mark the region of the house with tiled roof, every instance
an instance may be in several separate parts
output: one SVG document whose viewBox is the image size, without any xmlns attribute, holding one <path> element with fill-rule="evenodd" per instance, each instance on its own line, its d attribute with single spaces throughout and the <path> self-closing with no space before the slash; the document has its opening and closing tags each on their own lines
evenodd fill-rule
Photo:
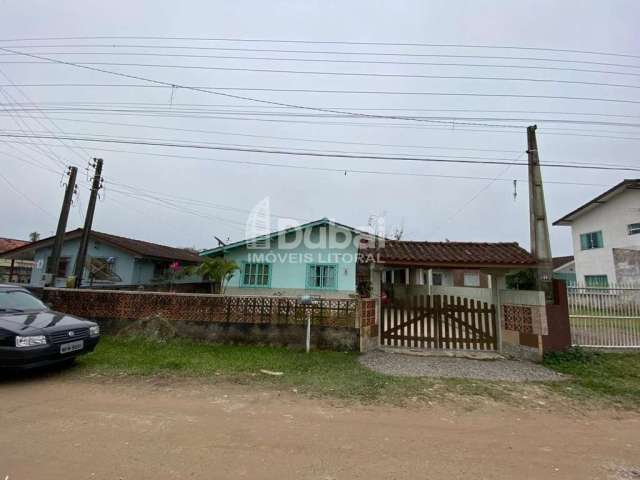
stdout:
<svg viewBox="0 0 640 480">
<path fill-rule="evenodd" d="M 20 260 L 0 258 L 0 283 L 6 283 L 10 282 L 15 283 L 28 283 L 30 278 L 33 262 L 26 260 Z M 7 251 L 29 244 L 29 241 L 10 238 L 4 238 L 0 237 L 0 254 Z"/>
<path fill-rule="evenodd" d="M 203 260 L 198 254 L 190 250 L 99 232 L 91 230 L 90 234 L 82 286 L 135 286 L 166 282 L 171 273 L 169 266 L 176 263 L 182 267 L 198 264 Z M 49 237 L 1 253 L 0 257 L 10 260 L 26 260 L 34 262 L 29 282 L 33 286 L 43 286 L 47 278 L 45 274 L 55 238 Z M 73 275 L 82 232 L 81 228 L 65 233 L 62 250 L 54 284 L 64 287 L 69 276 Z M 176 282 L 195 281 L 192 277 L 175 278 Z"/>
<path fill-rule="evenodd" d="M 390 285 L 458 287 L 490 287 L 490 274 L 498 272 L 504 273 L 532 267 L 535 263 L 533 257 L 516 243 L 430 242 L 391 240 L 325 218 L 316 221 L 214 248 L 200 253 L 206 257 L 223 257 L 236 263 L 240 268 L 229 281 L 227 287 L 227 293 L 252 295 L 257 294 L 348 296 L 367 290 L 377 293 Z"/>
</svg>

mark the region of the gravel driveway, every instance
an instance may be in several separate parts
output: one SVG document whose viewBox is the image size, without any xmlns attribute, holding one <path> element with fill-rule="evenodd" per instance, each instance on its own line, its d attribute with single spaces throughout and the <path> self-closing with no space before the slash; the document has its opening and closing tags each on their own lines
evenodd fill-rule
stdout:
<svg viewBox="0 0 640 480">
<path fill-rule="evenodd" d="M 464 378 L 503 381 L 550 381 L 566 379 L 565 376 L 548 369 L 541 365 L 529 362 L 503 359 L 495 360 L 478 360 L 465 358 L 429 356 L 429 357 L 406 354 L 373 351 L 360 357 L 360 362 L 367 367 L 380 373 L 399 376 Z"/>
</svg>

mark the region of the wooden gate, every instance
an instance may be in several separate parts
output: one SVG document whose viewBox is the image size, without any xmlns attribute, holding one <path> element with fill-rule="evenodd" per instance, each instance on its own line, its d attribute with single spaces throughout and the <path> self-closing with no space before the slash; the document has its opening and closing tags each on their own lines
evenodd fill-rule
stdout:
<svg viewBox="0 0 640 480">
<path fill-rule="evenodd" d="M 429 349 L 492 350 L 497 350 L 496 319 L 495 306 L 478 300 L 442 295 L 416 295 L 400 300 L 396 300 L 381 307 L 381 345 L 386 346 Z"/>
</svg>

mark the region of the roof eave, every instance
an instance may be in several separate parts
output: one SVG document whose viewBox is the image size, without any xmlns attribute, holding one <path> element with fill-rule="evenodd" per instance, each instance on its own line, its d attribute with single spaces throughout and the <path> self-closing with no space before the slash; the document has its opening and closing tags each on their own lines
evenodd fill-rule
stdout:
<svg viewBox="0 0 640 480">
<path fill-rule="evenodd" d="M 435 262 L 396 260 L 382 260 L 375 262 L 378 264 L 388 266 L 431 268 L 450 268 L 467 269 L 471 268 L 476 269 L 489 268 L 494 269 L 498 268 L 499 269 L 530 268 L 536 265 L 535 259 L 529 262 L 507 263 L 503 263 L 453 262 Z"/>
<path fill-rule="evenodd" d="M 198 254 L 201 256 L 209 256 L 213 254 L 222 253 L 226 252 L 226 251 L 247 245 L 252 242 L 269 239 L 278 236 L 284 235 L 291 232 L 314 227 L 320 225 L 330 225 L 348 230 L 358 235 L 368 235 L 377 238 L 383 238 L 355 228 L 324 218 L 304 224 L 277 231 L 224 245 L 211 249 L 202 251 Z"/>
</svg>

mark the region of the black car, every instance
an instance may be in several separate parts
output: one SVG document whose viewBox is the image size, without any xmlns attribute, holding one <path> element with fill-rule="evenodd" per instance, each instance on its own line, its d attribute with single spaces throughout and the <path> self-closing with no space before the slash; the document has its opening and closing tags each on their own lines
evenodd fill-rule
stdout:
<svg viewBox="0 0 640 480">
<path fill-rule="evenodd" d="M 50 310 L 43 302 L 22 287 L 0 284 L 0 368 L 28 368 L 63 362 L 72 362 L 77 355 L 93 351 L 99 340 L 99 326 L 93 322 Z"/>
</svg>

